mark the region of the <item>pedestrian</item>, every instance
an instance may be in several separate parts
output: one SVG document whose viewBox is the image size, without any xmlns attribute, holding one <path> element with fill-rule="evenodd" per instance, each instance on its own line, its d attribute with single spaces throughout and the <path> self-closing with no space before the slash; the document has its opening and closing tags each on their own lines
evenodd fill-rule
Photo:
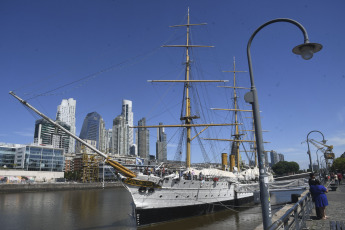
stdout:
<svg viewBox="0 0 345 230">
<path fill-rule="evenodd" d="M 308 182 L 310 187 L 310 191 L 312 198 L 312 200 L 314 203 L 316 215 L 316 217 L 319 219 L 323 218 L 322 217 L 320 213 L 319 208 L 316 206 L 315 201 L 315 196 L 313 192 L 311 190 L 311 186 L 315 185 L 319 183 L 319 179 L 318 181 L 315 177 L 315 174 L 314 173 L 310 173 L 310 177 Z"/>
<path fill-rule="evenodd" d="M 335 184 L 338 185 L 339 185 L 338 175 L 336 174 L 333 176 L 335 177 L 334 181 L 335 179 Z"/>
<path fill-rule="evenodd" d="M 311 185 L 310 188 L 310 190 L 313 195 L 315 202 L 315 207 L 318 208 L 320 214 L 319 218 L 323 219 L 324 220 L 329 218 L 326 215 L 326 206 L 328 206 L 328 200 L 326 194 L 324 194 L 328 192 L 328 189 L 321 185 L 319 181 L 317 181 L 315 185 Z"/>
<path fill-rule="evenodd" d="M 341 181 L 343 177 L 341 172 L 339 172 L 338 175 L 339 186 L 341 183 Z"/>
</svg>

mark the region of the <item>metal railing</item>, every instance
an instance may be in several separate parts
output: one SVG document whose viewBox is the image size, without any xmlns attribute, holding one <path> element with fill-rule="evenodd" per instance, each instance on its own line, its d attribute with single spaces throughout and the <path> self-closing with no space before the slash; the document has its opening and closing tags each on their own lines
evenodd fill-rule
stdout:
<svg viewBox="0 0 345 230">
<path fill-rule="evenodd" d="M 282 229 L 286 230 L 287 229 L 292 229 L 299 230 L 305 228 L 306 228 L 306 220 L 310 220 L 310 213 L 312 212 L 313 204 L 310 192 L 309 192 L 304 196 L 291 208 L 279 219 L 273 223 L 269 229 L 271 230 Z"/>
</svg>

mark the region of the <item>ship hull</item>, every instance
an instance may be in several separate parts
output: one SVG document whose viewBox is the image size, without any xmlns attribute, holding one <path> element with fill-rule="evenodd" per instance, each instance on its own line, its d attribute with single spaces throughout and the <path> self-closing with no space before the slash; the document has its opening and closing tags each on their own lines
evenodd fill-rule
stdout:
<svg viewBox="0 0 345 230">
<path fill-rule="evenodd" d="M 213 203 L 208 203 L 195 205 L 174 207 L 166 208 L 144 209 L 136 209 L 135 211 L 136 223 L 138 227 L 152 224 L 159 223 L 176 220 L 190 217 L 203 215 L 219 211 L 226 209 L 226 206 L 239 206 L 244 204 L 253 203 L 254 199 L 253 196 L 248 196 L 243 198 L 234 200 L 223 201 L 221 205 L 219 202 Z"/>
<path fill-rule="evenodd" d="M 170 179 L 165 179 L 160 183 L 162 186 L 158 188 L 141 187 L 133 185 L 125 184 L 133 199 L 135 211 L 135 219 L 137 226 L 149 225 L 155 223 L 163 222 L 201 215 L 226 209 L 227 207 L 231 208 L 245 204 L 254 202 L 254 196 L 252 192 L 236 192 L 236 187 L 239 185 L 230 182 L 222 181 L 210 181 L 184 180 L 169 178 Z"/>
</svg>

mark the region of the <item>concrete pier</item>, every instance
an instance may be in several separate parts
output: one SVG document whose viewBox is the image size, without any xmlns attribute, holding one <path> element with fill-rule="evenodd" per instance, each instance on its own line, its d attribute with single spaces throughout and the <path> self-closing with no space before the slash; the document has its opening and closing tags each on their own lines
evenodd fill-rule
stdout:
<svg viewBox="0 0 345 230">
<path fill-rule="evenodd" d="M 307 222 L 307 228 L 310 230 L 319 230 L 332 229 L 332 228 L 330 228 L 331 222 L 342 221 L 345 225 L 345 185 L 344 180 L 341 185 L 340 184 L 336 190 L 337 191 L 332 191 L 329 187 L 329 192 L 326 194 L 328 199 L 329 204 L 326 208 L 326 216 L 328 216 L 328 219 L 324 220 L 317 220 L 316 218 L 315 209 L 313 209 L 313 211 L 311 215 L 312 220 L 308 221 Z M 338 228 L 334 228 L 333 229 L 337 229 Z"/>
</svg>

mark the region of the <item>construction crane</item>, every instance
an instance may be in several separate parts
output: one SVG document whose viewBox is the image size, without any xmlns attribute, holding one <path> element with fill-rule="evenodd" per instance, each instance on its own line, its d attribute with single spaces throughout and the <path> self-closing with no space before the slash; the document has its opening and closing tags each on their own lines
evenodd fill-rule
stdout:
<svg viewBox="0 0 345 230">
<path fill-rule="evenodd" d="M 335 154 L 333 152 L 333 145 L 326 145 L 325 142 L 320 142 L 313 139 L 310 139 L 309 142 L 315 146 L 317 148 L 324 153 L 324 157 L 326 162 L 326 166 L 327 168 L 331 165 L 330 164 L 329 160 L 333 160 L 335 158 Z"/>
<path fill-rule="evenodd" d="M 326 160 L 331 159 L 333 160 L 335 157 L 335 155 L 332 150 L 333 150 L 333 145 L 327 145 L 324 143 L 317 141 L 313 139 L 310 139 L 309 142 L 319 149 L 324 153 L 324 156 Z M 324 149 L 325 148 L 327 149 Z"/>
</svg>

